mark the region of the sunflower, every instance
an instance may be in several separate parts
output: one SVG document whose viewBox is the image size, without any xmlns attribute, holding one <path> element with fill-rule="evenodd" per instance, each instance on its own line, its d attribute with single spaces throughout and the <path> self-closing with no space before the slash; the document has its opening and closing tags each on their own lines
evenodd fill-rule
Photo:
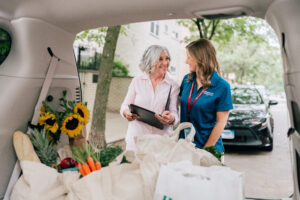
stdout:
<svg viewBox="0 0 300 200">
<path fill-rule="evenodd" d="M 79 104 L 76 104 L 74 108 L 74 113 L 76 114 L 77 112 L 80 116 L 81 117 L 83 118 L 83 122 L 85 126 L 89 121 L 90 116 L 88 115 L 90 114 L 89 111 L 85 105 L 81 103 L 77 103 Z"/>
<path fill-rule="evenodd" d="M 52 133 L 56 133 L 58 129 L 58 125 L 56 121 L 56 116 L 53 114 L 48 112 L 46 113 L 41 113 L 41 116 L 39 118 L 39 123 L 40 125 L 44 125 L 46 129 L 46 130 L 50 130 Z"/>
<path fill-rule="evenodd" d="M 82 124 L 83 120 L 83 119 L 79 114 L 75 114 L 71 113 L 64 119 L 61 129 L 61 131 L 62 131 L 66 134 L 71 138 L 73 138 L 78 135 L 79 135 L 81 130 L 83 126 Z"/>
</svg>

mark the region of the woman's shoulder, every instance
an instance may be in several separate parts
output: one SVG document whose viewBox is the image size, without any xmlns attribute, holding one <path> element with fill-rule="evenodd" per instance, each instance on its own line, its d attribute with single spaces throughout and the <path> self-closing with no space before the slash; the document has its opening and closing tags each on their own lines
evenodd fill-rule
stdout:
<svg viewBox="0 0 300 200">
<path fill-rule="evenodd" d="M 219 76 L 218 85 L 221 87 L 226 88 L 230 88 L 231 87 L 228 81 L 223 78 L 224 77 Z"/>
<path fill-rule="evenodd" d="M 186 80 L 189 76 L 191 74 L 187 73 L 189 74 L 184 75 L 183 80 Z"/>
<path fill-rule="evenodd" d="M 142 80 L 146 80 L 147 79 L 147 75 L 145 74 L 142 74 L 138 75 L 132 78 L 132 82 L 136 82 Z"/>
<path fill-rule="evenodd" d="M 191 74 L 187 74 L 183 77 L 182 81 L 182 85 L 183 84 L 188 82 L 189 75 Z"/>
</svg>

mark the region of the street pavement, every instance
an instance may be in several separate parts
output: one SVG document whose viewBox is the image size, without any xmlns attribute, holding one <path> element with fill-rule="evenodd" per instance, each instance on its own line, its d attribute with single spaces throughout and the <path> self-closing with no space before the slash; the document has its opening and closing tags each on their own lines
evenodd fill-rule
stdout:
<svg viewBox="0 0 300 200">
<path fill-rule="evenodd" d="M 279 104 L 271 107 L 271 113 L 273 114 L 274 122 L 274 147 L 272 152 L 268 152 L 255 149 L 226 151 L 225 156 L 225 164 L 233 169 L 244 173 L 245 187 L 245 191 L 246 197 L 270 199 L 277 199 L 287 197 L 289 197 L 293 192 L 292 172 L 289 140 L 287 137 L 287 131 L 290 125 L 286 102 L 280 102 Z"/>
<path fill-rule="evenodd" d="M 120 113 L 107 112 L 106 115 L 106 126 L 105 128 L 106 142 L 109 143 L 120 140 L 125 138 L 128 125 L 128 124 L 127 120 L 121 117 Z"/>
</svg>

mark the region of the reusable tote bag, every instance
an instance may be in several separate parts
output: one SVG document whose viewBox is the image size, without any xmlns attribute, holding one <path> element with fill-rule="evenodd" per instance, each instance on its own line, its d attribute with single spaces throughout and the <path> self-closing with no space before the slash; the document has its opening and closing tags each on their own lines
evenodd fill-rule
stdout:
<svg viewBox="0 0 300 200">
<path fill-rule="evenodd" d="M 152 155 L 138 155 L 137 157 L 133 156 L 133 159 L 129 159 L 133 163 L 128 163 L 120 164 L 124 154 L 121 154 L 118 158 L 116 162 L 111 164 L 110 165 L 92 173 L 77 181 L 72 185 L 71 190 L 69 194 L 70 199 L 77 200 L 136 200 L 153 200 L 154 191 L 155 191 L 156 182 L 160 166 Z M 125 152 L 125 155 L 131 153 L 130 152 Z M 128 157 L 126 155 L 126 160 Z"/>
<path fill-rule="evenodd" d="M 192 165 L 191 161 L 183 161 L 176 163 L 171 163 L 167 165 L 162 166 L 160 169 L 154 197 L 154 200 L 226 200 L 244 200 L 243 178 L 243 174 L 232 170 L 228 167 L 220 166 L 204 167 Z"/>
<path fill-rule="evenodd" d="M 70 172 L 58 173 L 56 169 L 47 166 L 41 163 L 34 162 L 30 161 L 21 161 L 20 163 L 23 174 L 18 180 L 13 189 L 11 195 L 10 200 L 63 200 L 67 198 L 67 195 L 70 190 L 71 185 L 79 179 L 80 174 L 77 172 Z"/>
<path fill-rule="evenodd" d="M 192 143 L 195 134 L 195 130 L 192 124 L 188 122 L 180 124 L 174 132 L 169 135 L 144 135 L 135 137 L 135 141 L 137 150 L 137 153 L 147 154 L 151 154 L 155 157 L 158 162 L 163 163 L 176 162 L 184 160 L 190 160 L 193 164 L 197 165 L 206 166 L 217 165 L 221 165 L 217 158 L 210 153 L 205 150 L 199 149 L 194 146 L 196 145 Z M 180 131 L 186 128 L 190 128 L 191 130 L 188 136 L 184 139 L 178 139 Z"/>
</svg>

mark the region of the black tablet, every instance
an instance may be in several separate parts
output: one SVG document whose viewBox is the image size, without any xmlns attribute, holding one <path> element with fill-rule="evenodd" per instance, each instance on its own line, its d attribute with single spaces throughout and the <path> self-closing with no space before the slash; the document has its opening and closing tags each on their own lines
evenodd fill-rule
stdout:
<svg viewBox="0 0 300 200">
<path fill-rule="evenodd" d="M 155 112 L 151 111 L 136 105 L 132 104 L 129 105 L 129 106 L 131 113 L 137 114 L 140 117 L 137 120 L 141 121 L 157 128 L 162 130 L 164 128 L 164 124 L 161 123 L 155 116 Z"/>
</svg>

